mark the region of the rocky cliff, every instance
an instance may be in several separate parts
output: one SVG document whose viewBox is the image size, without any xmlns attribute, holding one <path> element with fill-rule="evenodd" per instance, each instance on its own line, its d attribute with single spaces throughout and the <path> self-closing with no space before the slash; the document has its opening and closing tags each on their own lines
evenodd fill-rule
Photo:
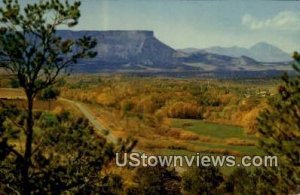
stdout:
<svg viewBox="0 0 300 195">
<path fill-rule="evenodd" d="M 66 38 L 77 38 L 81 37 L 85 35 L 91 36 L 96 39 L 98 44 L 95 49 L 98 53 L 98 55 L 95 59 L 91 60 L 88 64 L 92 65 L 93 63 L 103 67 L 112 69 L 118 68 L 146 66 L 157 67 L 166 67 L 175 65 L 177 62 L 175 57 L 176 51 L 170 47 L 166 45 L 157 39 L 154 35 L 153 31 L 58 31 L 59 35 Z"/>
</svg>

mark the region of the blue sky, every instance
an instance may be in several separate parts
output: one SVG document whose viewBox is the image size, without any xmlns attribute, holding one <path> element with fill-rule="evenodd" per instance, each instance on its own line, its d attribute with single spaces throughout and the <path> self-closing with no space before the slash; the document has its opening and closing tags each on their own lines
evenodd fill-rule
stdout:
<svg viewBox="0 0 300 195">
<path fill-rule="evenodd" d="M 203 48 L 211 46 L 236 46 L 249 47 L 258 42 L 263 41 L 273 44 L 289 52 L 296 50 L 300 50 L 300 2 L 292 1 L 261 1 L 257 0 L 251 1 L 242 0 L 208 1 L 186 0 L 82 0 L 82 4 L 81 11 L 82 15 L 79 25 L 74 28 L 74 30 L 153 30 L 158 39 L 174 48 L 183 48 L 190 47 Z"/>
</svg>

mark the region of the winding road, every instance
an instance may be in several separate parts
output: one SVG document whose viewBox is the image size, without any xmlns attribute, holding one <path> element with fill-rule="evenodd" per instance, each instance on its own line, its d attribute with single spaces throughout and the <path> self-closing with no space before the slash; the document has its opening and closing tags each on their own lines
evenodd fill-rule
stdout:
<svg viewBox="0 0 300 195">
<path fill-rule="evenodd" d="M 107 141 L 112 143 L 117 145 L 119 138 L 113 135 L 110 130 L 107 129 L 94 115 L 83 103 L 76 101 L 64 98 L 59 98 L 59 100 L 66 102 L 78 108 L 79 110 L 93 126 L 98 132 L 100 134 L 107 139 Z M 2 93 L 0 93 L 0 100 L 1 98 L 8 99 L 25 99 L 25 96 L 7 97 Z M 176 171 L 180 173 L 184 171 L 184 168 L 180 167 L 175 167 Z M 137 149 L 133 149 L 132 152 L 144 153 L 144 152 Z"/>
<path fill-rule="evenodd" d="M 97 120 L 97 119 L 86 106 L 79 102 L 63 98 L 58 98 L 61 100 L 69 103 L 72 104 L 78 108 L 85 117 L 86 117 L 96 130 L 98 130 L 100 134 L 106 138 L 108 142 L 111 142 L 115 144 L 118 142 L 118 138 L 115 136 L 101 124 L 99 120 Z M 108 134 L 106 133 L 107 131 L 108 133 Z"/>
<path fill-rule="evenodd" d="M 104 127 L 104 125 L 100 123 L 100 122 L 86 106 L 82 103 L 68 99 L 59 97 L 59 100 L 64 101 L 77 107 L 79 110 L 88 120 L 98 132 L 100 134 L 108 140 L 106 141 L 116 144 L 118 143 L 118 138 L 111 133 L 111 131 Z M 26 99 L 24 92 L 19 89 L 5 88 L 0 88 L 0 99 L 7 99 L 11 100 L 18 99 Z"/>
</svg>

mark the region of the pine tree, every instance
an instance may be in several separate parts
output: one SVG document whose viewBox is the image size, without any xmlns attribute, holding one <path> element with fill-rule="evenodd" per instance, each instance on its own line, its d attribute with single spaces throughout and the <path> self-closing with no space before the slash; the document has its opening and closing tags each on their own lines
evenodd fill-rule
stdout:
<svg viewBox="0 0 300 195">
<path fill-rule="evenodd" d="M 282 77 L 283 83 L 278 89 L 278 94 L 269 101 L 270 107 L 262 113 L 258 119 L 259 124 L 258 129 L 260 137 L 260 145 L 265 152 L 269 155 L 274 155 L 278 157 L 279 161 L 279 166 L 277 169 L 273 169 L 281 181 L 282 186 L 278 186 L 278 191 L 282 192 L 294 192 L 300 184 L 300 74 L 300 55 L 296 51 L 293 56 L 295 62 L 293 65 L 297 75 L 293 76 L 289 76 L 286 74 Z"/>
<path fill-rule="evenodd" d="M 4 0 L 0 12 L 0 68 L 3 68 L 17 77 L 20 85 L 24 90 L 27 98 L 27 108 L 24 149 L 26 150 L 22 153 L 7 144 L 9 142 L 2 142 L 7 146 L 4 150 L 16 155 L 21 160 L 21 173 L 23 194 L 30 194 L 31 190 L 31 185 L 29 181 L 29 171 L 31 167 L 32 153 L 35 149 L 33 144 L 34 130 L 34 120 L 33 106 L 36 95 L 42 90 L 53 85 L 56 81 L 62 70 L 70 70 L 69 67 L 80 59 L 93 57 L 97 54 L 91 50 L 96 46 L 96 42 L 89 37 L 85 37 L 75 40 L 63 39 L 56 34 L 56 29 L 63 26 L 72 27 L 76 25 L 80 16 L 80 2 L 76 1 L 68 2 L 68 0 L 62 2 L 58 0 L 53 0 L 39 1 L 39 3 L 28 4 L 22 8 L 17 0 Z"/>
</svg>

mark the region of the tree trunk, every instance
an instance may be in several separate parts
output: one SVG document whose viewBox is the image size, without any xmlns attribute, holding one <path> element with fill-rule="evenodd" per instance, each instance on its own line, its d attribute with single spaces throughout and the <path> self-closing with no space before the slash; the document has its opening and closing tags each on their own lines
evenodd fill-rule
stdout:
<svg viewBox="0 0 300 195">
<path fill-rule="evenodd" d="M 24 163 L 22 169 L 22 186 L 23 194 L 25 195 L 29 195 L 31 192 L 31 188 L 29 180 L 29 170 L 31 162 L 32 147 L 33 135 L 33 127 L 34 123 L 33 118 L 33 97 L 31 96 L 27 96 L 28 105 L 27 110 L 27 114 L 28 114 L 27 118 L 26 137 L 25 150 L 24 159 Z"/>
<path fill-rule="evenodd" d="M 48 100 L 48 109 L 50 112 L 51 108 L 51 100 Z"/>
</svg>

